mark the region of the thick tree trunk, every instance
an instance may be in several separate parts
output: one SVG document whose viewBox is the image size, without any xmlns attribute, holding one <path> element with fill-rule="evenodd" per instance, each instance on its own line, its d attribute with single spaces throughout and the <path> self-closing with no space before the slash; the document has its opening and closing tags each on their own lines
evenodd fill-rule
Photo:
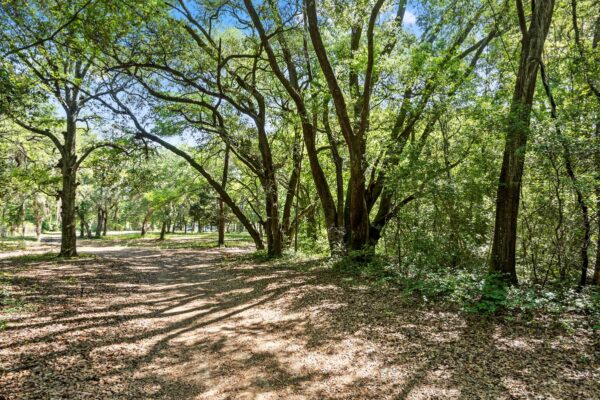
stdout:
<svg viewBox="0 0 600 400">
<path fill-rule="evenodd" d="M 490 271 L 501 274 L 508 283 L 518 284 L 515 262 L 517 226 L 522 174 L 524 166 L 526 146 L 529 133 L 530 117 L 537 75 L 545 40 L 550 26 L 554 5 L 554 0 L 536 2 L 529 28 L 525 28 L 525 18 L 521 1 L 517 0 L 521 28 L 523 36 L 521 43 L 521 53 L 518 74 L 510 110 L 502 164 L 497 193 L 495 226 L 491 257 Z"/>
<path fill-rule="evenodd" d="M 77 240 L 76 229 L 76 190 L 77 186 L 76 175 L 77 171 L 76 142 L 76 124 L 74 115 L 68 115 L 67 120 L 65 136 L 65 142 L 63 148 L 63 152 L 60 163 L 62 178 L 62 189 L 60 190 L 61 210 L 61 247 L 59 257 L 73 257 L 77 256 L 76 240 Z"/>
<path fill-rule="evenodd" d="M 369 215 L 366 199 L 366 192 L 363 162 L 366 148 L 364 140 L 369 124 L 369 103 L 372 90 L 372 85 L 374 58 L 374 45 L 373 36 L 375 21 L 383 4 L 383 0 L 376 2 L 371 12 L 367 30 L 367 66 L 364 77 L 363 93 L 359 96 L 358 84 L 359 80 L 356 72 L 351 67 L 350 74 L 350 91 L 354 101 L 354 123 L 351 119 L 345 97 L 337 79 L 336 74 L 328 56 L 327 51 L 319 30 L 316 2 L 312 0 L 306 2 L 308 29 L 315 53 L 335 107 L 336 114 L 340 129 L 347 145 L 350 157 L 350 170 L 349 193 L 347 198 L 349 235 L 349 245 L 351 250 L 365 250 L 369 245 Z M 358 49 L 363 26 L 352 28 L 351 41 L 351 49 Z"/>
<path fill-rule="evenodd" d="M 351 157 L 350 196 L 350 211 L 349 215 L 350 235 L 350 248 L 353 250 L 366 250 L 369 243 L 369 214 L 367 210 L 364 172 L 362 166 L 362 162 L 364 155 L 361 144 L 356 143 L 356 153 Z"/>
<path fill-rule="evenodd" d="M 269 256 L 281 256 L 283 252 L 283 234 L 279 216 L 278 195 L 276 173 L 274 168 L 270 146 L 265 129 L 264 108 L 264 101 L 259 104 L 260 109 L 259 116 L 256 121 L 258 133 L 258 139 L 259 149 L 261 153 L 262 167 L 264 175 L 261 179 L 261 183 L 265 194 L 265 202 L 266 222 L 265 229 L 267 236 L 267 252 Z"/>
<path fill-rule="evenodd" d="M 277 188 L 275 182 L 269 180 L 269 182 L 265 185 L 266 195 L 266 212 L 267 220 L 265 225 L 265 229 L 267 237 L 267 253 L 271 256 L 276 257 L 282 255 L 283 249 L 283 237 L 278 211 L 278 203 Z"/>
<path fill-rule="evenodd" d="M 77 256 L 76 242 L 77 238 L 76 231 L 76 209 L 75 205 L 76 199 L 76 174 L 75 155 L 68 155 L 66 158 L 64 155 L 61 161 L 62 165 L 62 188 L 60 192 L 61 206 L 61 247 L 59 257 L 73 257 Z"/>
</svg>

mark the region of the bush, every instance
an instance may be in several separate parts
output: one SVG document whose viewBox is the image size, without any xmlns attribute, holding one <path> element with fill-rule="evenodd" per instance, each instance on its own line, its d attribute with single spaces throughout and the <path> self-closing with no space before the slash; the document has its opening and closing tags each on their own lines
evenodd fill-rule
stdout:
<svg viewBox="0 0 600 400">
<path fill-rule="evenodd" d="M 369 251 L 351 251 L 344 257 L 334 260 L 332 266 L 334 271 L 339 273 L 356 277 L 365 278 L 369 280 L 382 281 L 392 280 L 395 276 L 395 272 L 388 262 L 386 258 L 376 255 Z"/>
</svg>

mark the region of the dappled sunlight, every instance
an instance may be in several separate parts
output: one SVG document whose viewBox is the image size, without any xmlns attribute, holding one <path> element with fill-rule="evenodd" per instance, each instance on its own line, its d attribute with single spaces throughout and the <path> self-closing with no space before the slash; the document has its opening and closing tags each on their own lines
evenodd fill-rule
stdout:
<svg viewBox="0 0 600 400">
<path fill-rule="evenodd" d="M 574 374 L 566 349 L 578 352 L 580 360 L 589 357 L 593 344 L 583 336 L 576 341 L 542 332 L 533 336 L 525 327 L 518 331 L 469 318 L 448 310 L 425 309 L 408 304 L 403 296 L 363 286 L 341 285 L 336 277 L 324 269 L 301 273 L 284 265 L 238 260 L 233 264 L 227 260 L 231 253 L 227 250 L 169 251 L 122 247 L 76 261 L 40 260 L 0 263 L 1 268 L 15 275 L 17 290 L 34 308 L 10 315 L 8 325 L 0 337 L 0 366 L 5 386 L 0 393 L 24 393 L 20 398 L 39 398 L 42 393 L 71 398 L 180 398 L 181 393 L 199 399 L 294 399 L 396 398 L 417 399 L 442 398 L 475 398 L 486 392 L 494 397 L 523 392 L 558 399 L 562 393 L 549 383 L 532 392 L 532 379 L 552 379 L 553 374 L 561 374 L 565 388 L 593 382 L 598 373 L 581 365 Z M 542 356 L 553 369 L 529 364 L 533 356 Z"/>
</svg>

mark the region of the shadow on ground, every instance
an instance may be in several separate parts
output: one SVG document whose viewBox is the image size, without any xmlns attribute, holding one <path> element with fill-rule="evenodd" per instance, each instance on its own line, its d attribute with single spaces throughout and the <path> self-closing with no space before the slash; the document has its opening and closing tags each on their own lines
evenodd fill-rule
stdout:
<svg viewBox="0 0 600 400">
<path fill-rule="evenodd" d="M 534 398 L 592 398 L 600 393 L 597 338 L 585 330 L 567 333 L 520 325 L 505 325 L 430 307 L 418 306 L 392 291 L 340 284 L 340 278 L 322 269 L 310 270 L 303 265 L 263 264 L 240 258 L 240 249 L 170 250 L 112 246 L 81 249 L 86 253 L 98 255 L 72 261 L 0 260 L 0 271 L 6 272 L 15 296 L 29 306 L 20 311 L 4 316 L 8 324 L 0 334 L 0 398 L 15 399 L 67 398 L 72 399 L 156 399 L 331 399 Z"/>
</svg>

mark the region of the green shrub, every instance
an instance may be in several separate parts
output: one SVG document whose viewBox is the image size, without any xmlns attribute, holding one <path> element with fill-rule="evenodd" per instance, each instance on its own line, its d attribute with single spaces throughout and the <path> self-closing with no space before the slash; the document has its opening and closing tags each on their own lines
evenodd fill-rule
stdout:
<svg viewBox="0 0 600 400">
<path fill-rule="evenodd" d="M 409 266 L 400 267 L 384 257 L 371 255 L 365 262 L 365 253 L 353 252 L 347 257 L 339 259 L 332 263 L 333 270 L 341 274 L 347 275 L 354 279 L 360 279 L 381 284 L 390 284 L 401 288 L 405 295 L 418 298 L 423 301 L 444 301 L 455 305 L 466 312 L 489 316 L 493 315 L 517 313 L 530 314 L 541 312 L 554 314 L 573 313 L 589 315 L 593 318 L 595 329 L 600 329 L 600 290 L 592 286 L 585 287 L 581 293 L 574 290 L 561 287 L 543 287 L 536 285 L 507 286 L 499 275 L 490 275 L 484 265 L 470 270 L 464 269 L 446 270 Z"/>
<path fill-rule="evenodd" d="M 377 281 L 386 281 L 395 279 L 396 273 L 386 258 L 375 254 L 369 251 L 351 251 L 344 257 L 334 260 L 332 266 L 334 271 L 342 274 L 349 275 L 353 277 L 359 277 Z"/>
</svg>

